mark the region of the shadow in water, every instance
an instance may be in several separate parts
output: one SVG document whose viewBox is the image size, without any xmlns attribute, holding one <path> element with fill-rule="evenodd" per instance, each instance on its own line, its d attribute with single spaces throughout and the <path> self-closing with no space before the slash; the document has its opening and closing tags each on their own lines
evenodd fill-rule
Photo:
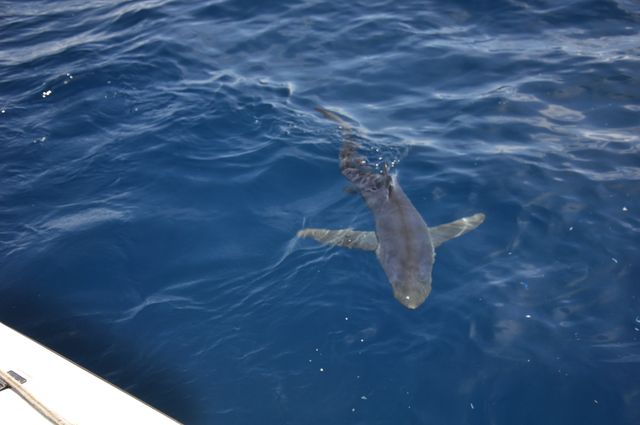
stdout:
<svg viewBox="0 0 640 425">
<path fill-rule="evenodd" d="M 49 299 L 26 288 L 3 288 L 0 294 L 0 322 L 18 331 L 96 374 L 148 404 L 174 418 L 185 423 L 194 423 L 201 422 L 198 412 L 202 411 L 197 401 L 181 388 L 183 383 L 188 381 L 187 373 L 178 370 L 179 366 L 159 353 L 144 353 L 144 368 L 141 368 L 141 356 L 124 335 L 118 335 L 106 325 L 98 323 L 90 318 L 76 316 L 73 311 L 58 300 Z"/>
</svg>

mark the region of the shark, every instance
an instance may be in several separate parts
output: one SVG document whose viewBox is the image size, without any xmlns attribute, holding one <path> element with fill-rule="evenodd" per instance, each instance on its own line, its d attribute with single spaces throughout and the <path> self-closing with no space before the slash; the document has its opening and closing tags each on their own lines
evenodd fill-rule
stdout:
<svg viewBox="0 0 640 425">
<path fill-rule="evenodd" d="M 374 217 L 375 231 L 367 231 L 343 229 L 305 228 L 297 232 L 297 237 L 313 239 L 323 244 L 374 252 L 378 259 L 392 287 L 394 296 L 402 305 L 410 309 L 415 309 L 424 303 L 432 288 L 432 272 L 436 255 L 436 249 L 444 243 L 467 233 L 482 224 L 486 217 L 482 212 L 434 227 L 429 227 L 401 187 L 396 174 L 391 175 L 386 164 L 381 171 L 370 165 L 364 157 L 358 154 L 359 145 L 354 130 L 349 123 L 337 113 L 321 107 L 315 109 L 327 119 L 338 124 L 342 139 L 342 143 L 339 156 L 340 171 L 352 185 L 351 190 L 361 195 Z"/>
</svg>

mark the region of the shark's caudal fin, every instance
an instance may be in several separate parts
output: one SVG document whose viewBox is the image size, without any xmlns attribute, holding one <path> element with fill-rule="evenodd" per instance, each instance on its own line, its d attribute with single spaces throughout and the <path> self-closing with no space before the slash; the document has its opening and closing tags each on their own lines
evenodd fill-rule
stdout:
<svg viewBox="0 0 640 425">
<path fill-rule="evenodd" d="M 368 194 L 377 193 L 382 194 L 386 193 L 390 190 L 391 178 L 388 173 L 388 168 L 386 164 L 382 174 L 368 164 L 366 158 L 358 154 L 358 132 L 354 130 L 347 120 L 335 112 L 318 106 L 316 110 L 326 118 L 337 123 L 339 126 L 343 141 L 339 155 L 341 172 L 353 185 L 355 191 L 361 193 L 366 199 Z"/>
<path fill-rule="evenodd" d="M 374 231 L 359 231 L 348 229 L 333 230 L 325 229 L 306 228 L 297 233 L 297 237 L 305 237 L 314 239 L 324 244 L 333 245 L 349 248 L 366 250 L 371 251 L 375 251 L 378 245 L 378 241 Z"/>
<path fill-rule="evenodd" d="M 485 219 L 485 215 L 480 212 L 469 217 L 465 217 L 449 223 L 430 228 L 430 232 L 434 248 L 451 239 L 456 238 L 478 227 Z"/>
<path fill-rule="evenodd" d="M 317 106 L 316 110 L 321 113 L 324 117 L 337 123 L 345 128 L 350 129 L 351 126 L 341 117 L 336 113 L 325 108 Z"/>
</svg>

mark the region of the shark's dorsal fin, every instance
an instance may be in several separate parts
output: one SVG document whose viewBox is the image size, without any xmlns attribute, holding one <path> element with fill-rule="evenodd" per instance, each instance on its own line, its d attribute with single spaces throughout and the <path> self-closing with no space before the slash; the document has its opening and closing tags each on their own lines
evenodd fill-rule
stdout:
<svg viewBox="0 0 640 425">
<path fill-rule="evenodd" d="M 312 238 L 324 244 L 332 245 L 355 249 L 360 249 L 370 251 L 375 251 L 378 245 L 378 241 L 374 231 L 358 231 L 350 229 L 342 229 L 338 230 L 322 229 L 306 228 L 298 232 L 297 237 L 303 237 Z"/>
<path fill-rule="evenodd" d="M 485 219 L 485 215 L 481 213 L 478 213 L 471 216 L 462 218 L 455 221 L 434 227 L 429 229 L 431 235 L 432 243 L 435 249 L 443 243 L 449 240 L 460 236 L 478 227 Z"/>
</svg>

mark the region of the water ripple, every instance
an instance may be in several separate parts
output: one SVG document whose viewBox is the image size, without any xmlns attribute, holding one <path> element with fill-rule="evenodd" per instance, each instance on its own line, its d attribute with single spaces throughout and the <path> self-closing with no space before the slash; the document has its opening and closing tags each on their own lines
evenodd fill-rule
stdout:
<svg viewBox="0 0 640 425">
<path fill-rule="evenodd" d="M 638 361 L 638 277 L 640 80 L 639 7 L 627 0 L 448 2 L 391 1 L 291 2 L 149 0 L 84 2 L 4 2 L 0 29 L 0 318 L 187 423 L 413 423 L 524 423 L 535 417 L 544 422 L 629 424 L 640 418 L 635 368 Z M 391 162 L 405 191 L 431 226 L 482 210 L 488 219 L 477 231 L 439 247 L 431 296 L 421 310 L 407 311 L 394 300 L 385 275 L 372 254 L 316 245 L 294 237 L 302 226 L 371 229 L 374 221 L 362 200 L 343 191 L 348 185 L 338 170 L 340 131 L 313 111 L 318 104 L 333 108 L 351 119 L 364 155 L 376 166 Z M 174 390 L 177 378 L 187 391 L 181 399 Z"/>
</svg>

